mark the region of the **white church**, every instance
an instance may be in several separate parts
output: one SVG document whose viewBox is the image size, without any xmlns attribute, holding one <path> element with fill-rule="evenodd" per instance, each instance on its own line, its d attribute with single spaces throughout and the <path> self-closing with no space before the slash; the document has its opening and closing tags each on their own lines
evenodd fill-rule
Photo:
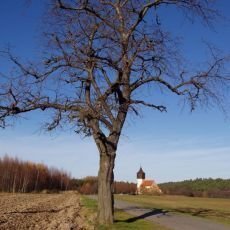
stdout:
<svg viewBox="0 0 230 230">
<path fill-rule="evenodd" d="M 145 173 L 142 168 L 141 166 L 139 170 L 137 173 L 137 194 L 152 194 L 162 194 L 162 192 L 161 190 L 155 182 L 154 180 L 145 179 Z"/>
</svg>

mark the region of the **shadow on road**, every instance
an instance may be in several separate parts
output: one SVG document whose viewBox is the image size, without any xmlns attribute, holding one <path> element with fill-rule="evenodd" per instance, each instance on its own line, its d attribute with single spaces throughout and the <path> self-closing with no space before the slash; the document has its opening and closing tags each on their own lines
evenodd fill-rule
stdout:
<svg viewBox="0 0 230 230">
<path fill-rule="evenodd" d="M 115 222 L 122 222 L 131 223 L 136 221 L 140 219 L 142 219 L 153 216 L 160 215 L 164 215 L 168 213 L 169 212 L 162 209 L 154 209 L 150 211 L 149 210 L 145 213 L 131 218 L 125 219 L 127 220 L 115 220 Z M 132 210 L 137 211 L 138 211 L 138 210 L 135 206 L 135 209 Z M 139 209 L 139 211 L 142 210 L 144 209 Z"/>
</svg>

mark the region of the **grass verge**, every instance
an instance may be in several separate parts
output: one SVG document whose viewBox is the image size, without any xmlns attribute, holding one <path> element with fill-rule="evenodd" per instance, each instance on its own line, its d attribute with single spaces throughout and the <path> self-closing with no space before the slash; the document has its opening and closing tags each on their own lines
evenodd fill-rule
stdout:
<svg viewBox="0 0 230 230">
<path fill-rule="evenodd" d="M 134 217 L 121 210 L 117 210 L 116 208 L 115 213 L 115 220 L 113 225 L 109 226 L 95 226 L 95 222 L 94 225 L 97 230 L 119 230 L 117 229 L 124 230 L 153 230 L 151 229 L 158 230 L 168 230 L 168 228 L 166 228 L 157 224 L 145 220 L 139 219 L 132 222 L 133 221 L 129 221 Z M 97 211 L 97 201 L 89 198 L 85 196 L 82 196 L 81 202 L 83 206 L 87 209 L 88 214 L 91 215 L 95 214 Z"/>
<path fill-rule="evenodd" d="M 130 202 L 140 204 L 144 207 L 149 208 L 163 209 L 168 211 L 200 217 L 213 220 L 225 224 L 230 225 L 230 199 L 208 198 L 187 197 L 183 196 L 156 196 L 140 195 L 136 196 L 126 195 L 116 195 L 116 199 Z"/>
</svg>

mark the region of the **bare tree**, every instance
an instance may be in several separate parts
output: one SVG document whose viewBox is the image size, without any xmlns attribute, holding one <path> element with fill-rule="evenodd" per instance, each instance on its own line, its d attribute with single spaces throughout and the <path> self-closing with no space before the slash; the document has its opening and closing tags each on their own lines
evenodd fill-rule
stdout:
<svg viewBox="0 0 230 230">
<path fill-rule="evenodd" d="M 141 106 L 145 106 L 163 113 L 167 109 L 165 105 L 157 104 L 157 98 L 147 101 L 141 94 L 146 85 L 157 87 L 164 91 L 183 97 L 189 104 L 193 111 L 200 102 L 221 102 L 225 92 L 224 87 L 228 84 L 229 77 L 223 72 L 225 59 L 217 57 L 213 51 L 211 57 L 201 70 L 193 71 L 184 68 L 183 59 L 178 52 L 177 47 L 166 31 L 162 29 L 157 11 L 168 4 L 183 10 L 192 15 L 198 16 L 208 25 L 217 14 L 212 5 L 214 1 L 210 0 L 201 1 L 197 0 L 111 0 L 53 0 L 52 8 L 48 17 L 49 29 L 45 34 L 48 42 L 44 58 L 40 64 L 24 63 L 7 51 L 5 53 L 18 68 L 16 75 L 4 78 L 1 82 L 0 93 L 0 125 L 5 128 L 10 118 L 19 116 L 20 114 L 36 110 L 51 111 L 51 121 L 45 125 L 49 131 L 68 124 L 75 127 L 76 132 L 93 137 L 99 151 L 100 159 L 100 164 L 98 176 L 98 220 L 100 224 L 109 224 L 113 222 L 113 201 L 112 186 L 114 178 L 113 171 L 117 147 L 124 123 L 129 112 L 133 112 L 138 115 Z"/>
</svg>

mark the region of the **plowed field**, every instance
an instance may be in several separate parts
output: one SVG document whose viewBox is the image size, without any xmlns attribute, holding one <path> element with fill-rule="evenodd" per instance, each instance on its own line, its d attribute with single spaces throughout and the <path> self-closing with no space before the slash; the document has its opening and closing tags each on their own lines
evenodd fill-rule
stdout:
<svg viewBox="0 0 230 230">
<path fill-rule="evenodd" d="M 65 192 L 67 193 L 53 194 L 14 194 L 0 193 L 0 229 L 3 230 L 9 229 L 16 230 L 25 230 L 29 229 L 33 230 L 40 229 L 48 230 L 55 229 L 68 230 L 70 229 L 75 230 L 92 229 L 92 227 L 87 224 L 89 220 L 85 215 L 84 208 L 80 204 L 80 196 L 73 192 Z"/>
</svg>

